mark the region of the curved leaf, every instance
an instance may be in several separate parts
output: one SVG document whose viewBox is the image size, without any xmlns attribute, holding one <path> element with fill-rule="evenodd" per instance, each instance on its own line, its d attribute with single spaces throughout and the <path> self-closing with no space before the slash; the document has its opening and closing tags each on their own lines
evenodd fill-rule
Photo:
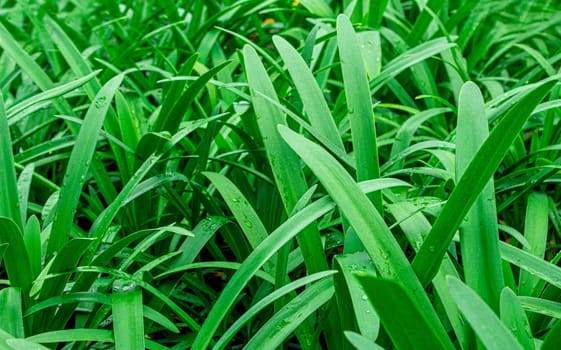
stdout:
<svg viewBox="0 0 561 350">
<path fill-rule="evenodd" d="M 462 314 L 471 326 L 486 349 L 493 350 L 509 349 L 518 350 L 522 350 L 523 348 L 513 335 L 490 308 L 477 294 L 458 279 L 450 276 L 446 279 L 452 295 L 459 307 Z"/>
</svg>

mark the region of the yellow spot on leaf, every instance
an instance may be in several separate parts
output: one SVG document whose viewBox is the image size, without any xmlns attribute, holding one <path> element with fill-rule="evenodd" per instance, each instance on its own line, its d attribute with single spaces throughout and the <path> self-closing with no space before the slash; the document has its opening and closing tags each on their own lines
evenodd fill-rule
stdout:
<svg viewBox="0 0 561 350">
<path fill-rule="evenodd" d="M 262 23 L 262 25 L 267 25 L 276 23 L 274 22 L 276 21 L 272 18 L 266 18 Z"/>
</svg>

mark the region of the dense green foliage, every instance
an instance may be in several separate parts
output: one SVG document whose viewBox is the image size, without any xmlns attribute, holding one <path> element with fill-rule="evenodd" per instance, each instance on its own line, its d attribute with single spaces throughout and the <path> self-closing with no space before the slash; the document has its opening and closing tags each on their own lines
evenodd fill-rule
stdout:
<svg viewBox="0 0 561 350">
<path fill-rule="evenodd" d="M 0 0 L 0 350 L 9 349 L 310 349 L 558 349 L 561 345 L 561 186 L 561 89 L 558 83 L 561 58 L 561 11 L 554 1 L 245 0 L 115 1 Z"/>
</svg>

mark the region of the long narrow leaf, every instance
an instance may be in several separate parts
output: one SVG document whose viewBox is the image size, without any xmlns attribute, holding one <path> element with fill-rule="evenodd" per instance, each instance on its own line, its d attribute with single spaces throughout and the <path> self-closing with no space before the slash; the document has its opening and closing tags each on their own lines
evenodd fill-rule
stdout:
<svg viewBox="0 0 561 350">
<path fill-rule="evenodd" d="M 247 283 L 253 276 L 257 270 L 291 239 L 302 230 L 315 220 L 325 214 L 333 208 L 334 204 L 325 198 L 310 205 L 287 220 L 264 240 L 248 257 L 237 272 L 233 275 L 230 281 L 223 290 L 219 298 L 214 304 L 192 346 L 195 349 L 202 349 L 207 347 L 211 341 L 214 334 L 223 320 L 228 311 L 232 308 L 237 297 Z"/>
<path fill-rule="evenodd" d="M 500 255 L 498 245 L 499 239 L 496 206 L 494 195 L 494 185 L 491 178 L 484 187 L 469 211 L 460 229 L 461 237 L 460 241 L 466 284 L 472 288 L 493 310 L 498 311 L 500 295 L 503 288 L 503 279 Z M 483 97 L 478 87 L 473 82 L 467 82 L 462 86 L 459 97 L 458 122 L 456 138 L 456 181 L 459 181 L 481 145 L 489 134 Z"/>
<path fill-rule="evenodd" d="M 324 304 L 330 300 L 334 293 L 333 280 L 326 278 L 310 286 L 287 304 L 272 317 L 267 322 L 249 341 L 244 348 L 250 350 L 269 349 L 274 349 L 280 346 L 287 337 L 311 314 Z"/>
<path fill-rule="evenodd" d="M 20 115 L 25 116 L 25 111 L 31 107 L 44 101 L 47 101 L 61 96 L 84 85 L 100 73 L 100 70 L 96 70 L 80 78 L 58 86 L 28 98 L 11 107 L 7 111 L 8 118 L 11 125 L 21 119 L 17 116 Z"/>
<path fill-rule="evenodd" d="M 439 338 L 444 342 L 448 337 L 408 261 L 391 232 L 379 213 L 343 167 L 337 163 L 335 159 L 319 146 L 283 126 L 279 126 L 279 131 L 285 140 L 312 170 L 326 189 L 357 234 L 381 276 L 387 279 L 395 280 L 405 288 L 411 291 L 412 297 L 419 306 L 421 311 L 438 331 Z"/>
<path fill-rule="evenodd" d="M 224 349 L 227 344 L 242 327 L 263 309 L 278 299 L 299 288 L 323 278 L 333 275 L 336 271 L 324 271 L 326 272 L 321 272 L 301 278 L 286 285 L 276 290 L 256 303 L 231 325 L 228 329 L 217 342 L 213 348 L 213 350 Z"/>
<path fill-rule="evenodd" d="M 490 350 L 511 349 L 522 350 L 523 348 L 510 331 L 505 326 L 498 317 L 485 303 L 477 294 L 458 279 L 454 277 L 448 277 L 448 283 L 450 291 L 466 320 L 474 330 L 476 334 L 486 348 Z"/>
<path fill-rule="evenodd" d="M 211 180 L 221 194 L 232 211 L 245 234 L 249 242 L 253 248 L 257 247 L 268 235 L 267 231 L 258 215 L 241 192 L 232 182 L 222 175 L 215 173 L 206 172 L 204 175 Z"/>
<path fill-rule="evenodd" d="M 541 258 L 539 258 L 525 251 L 512 246 L 504 242 L 500 242 L 500 250 L 502 259 L 515 265 L 537 277 L 561 289 L 561 267 L 553 264 Z"/>
<path fill-rule="evenodd" d="M 143 305 L 142 302 L 142 291 L 134 285 L 127 281 L 117 280 L 114 285 L 112 297 L 112 305 L 115 340 L 115 346 L 117 350 L 131 350 L 138 349 L 140 350 L 145 348 L 144 339 Z"/>
<path fill-rule="evenodd" d="M 58 251 L 64 243 L 72 229 L 72 225 L 82 189 L 85 180 L 95 151 L 98 137 L 103 121 L 115 92 L 120 85 L 123 79 L 123 75 L 118 75 L 105 84 L 96 96 L 89 108 L 79 133 L 68 164 L 68 170 L 65 176 L 56 210 L 57 214 L 54 216 L 52 229 L 47 248 L 47 256 L 51 256 L 54 252 Z"/>
<path fill-rule="evenodd" d="M 19 288 L 9 287 L 0 290 L 0 329 L 1 329 L 9 333 L 13 336 L 18 338 L 22 338 L 25 336 L 23 319 L 21 291 Z"/>
<path fill-rule="evenodd" d="M 444 38 L 438 38 L 421 44 L 410 49 L 391 61 L 385 66 L 380 74 L 370 81 L 371 94 L 374 94 L 388 82 L 395 78 L 395 76 L 410 67 L 438 53 L 455 46 L 455 44 L 451 44 Z"/>
<path fill-rule="evenodd" d="M 13 220 L 22 232 L 23 230 L 23 220 L 19 209 L 20 201 L 19 203 L 18 189 L 15 170 L 13 153 L 10 132 L 3 99 L 0 93 L 0 179 L 3 179 L 0 183 L 0 216 L 7 217 Z"/>
<path fill-rule="evenodd" d="M 375 274 L 375 269 L 366 252 L 355 252 L 357 253 L 337 255 L 334 259 L 334 263 L 335 267 L 339 273 L 334 278 L 337 304 L 339 308 L 339 316 L 341 319 L 342 330 L 346 331 L 358 331 L 371 341 L 375 341 L 378 336 L 380 328 L 380 320 L 373 307 L 370 303 L 365 303 L 363 297 L 365 293 L 363 286 L 357 280 L 352 273 L 364 273 Z"/>
<path fill-rule="evenodd" d="M 341 15 L 337 19 L 337 36 L 341 66 L 346 94 L 347 107 L 351 128 L 351 132 L 356 163 L 356 180 L 360 181 L 379 178 L 380 174 L 376 136 L 376 129 L 374 118 L 373 109 L 364 62 L 360 51 L 360 47 L 355 33 L 347 16 Z M 369 196 L 379 212 L 383 214 L 381 191 Z"/>
<path fill-rule="evenodd" d="M 525 350 L 532 350 L 535 348 L 529 322 L 520 300 L 518 298 L 510 288 L 504 288 L 501 294 L 500 307 L 500 317 L 507 328 L 511 330 L 514 335 L 523 347 Z"/>
<path fill-rule="evenodd" d="M 280 37 L 276 36 L 273 41 L 291 76 L 304 106 L 304 110 L 310 119 L 310 123 L 315 130 L 331 142 L 335 146 L 344 151 L 344 147 L 332 116 L 324 97 L 312 73 L 306 64 L 304 60 L 292 46 L 285 40 Z"/>
<path fill-rule="evenodd" d="M 441 213 L 432 227 L 431 231 L 413 262 L 413 266 L 423 285 L 429 284 L 438 269 L 442 258 L 450 243 L 454 234 L 459 227 L 470 208 L 501 162 L 518 133 L 533 110 L 557 82 L 558 76 L 541 82 L 531 91 L 526 94 L 513 108 L 509 110 L 499 124 L 495 126 L 470 163 L 448 200 Z"/>
<path fill-rule="evenodd" d="M 402 349 L 455 349 L 449 339 L 442 339 L 437 325 L 433 323 L 428 319 L 408 292 L 399 284 L 394 281 L 381 279 L 372 275 L 358 272 L 354 274 L 363 287 L 365 292 L 363 297 L 364 301 L 368 301 L 374 306 L 384 328 L 397 348 Z"/>
<path fill-rule="evenodd" d="M 113 334 L 110 330 L 86 329 L 77 328 L 75 329 L 53 331 L 34 335 L 27 338 L 25 340 L 41 343 L 59 343 L 64 342 L 87 341 L 101 342 L 114 343 Z"/>
<path fill-rule="evenodd" d="M 530 245 L 530 249 L 525 250 L 539 258 L 543 258 L 545 254 L 546 245 L 548 237 L 548 199 L 547 194 L 535 192 L 528 197 L 528 202 L 525 220 L 525 225 L 524 236 Z M 535 287 L 538 284 L 539 278 L 526 271 L 521 270 L 519 280 L 519 295 L 533 295 Z"/>
<path fill-rule="evenodd" d="M 278 98 L 276 93 L 265 69 L 254 49 L 247 45 L 243 49 L 245 70 L 250 87 L 252 99 L 257 119 L 258 126 L 261 133 L 269 161 L 286 213 L 291 213 L 294 207 L 308 188 L 301 170 L 299 160 L 295 153 L 284 143 L 276 128 L 279 124 L 286 125 L 286 117 L 278 107 L 263 97 L 264 96 L 271 98 L 273 102 L 278 103 Z M 304 257 L 305 264 L 311 273 L 327 270 L 327 263 L 317 228 L 312 226 L 301 235 L 297 235 L 297 240 Z"/>
<path fill-rule="evenodd" d="M 7 243 L 8 245 L 4 253 L 4 267 L 7 273 L 11 286 L 21 288 L 24 293 L 28 293 L 31 287 L 32 280 L 33 276 L 28 254 L 23 239 L 22 233 L 12 219 L 3 217 L 0 217 L 0 244 Z"/>
</svg>

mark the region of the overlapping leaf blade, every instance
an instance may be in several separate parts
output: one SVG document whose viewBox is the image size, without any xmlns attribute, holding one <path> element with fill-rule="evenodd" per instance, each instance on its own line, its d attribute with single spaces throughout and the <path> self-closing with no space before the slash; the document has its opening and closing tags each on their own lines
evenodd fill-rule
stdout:
<svg viewBox="0 0 561 350">
<path fill-rule="evenodd" d="M 434 224 L 429 235 L 413 261 L 413 266 L 424 286 L 430 282 L 437 270 L 443 255 L 448 247 L 454 234 L 460 225 L 473 203 L 500 163 L 528 117 L 539 103 L 557 82 L 557 77 L 553 77 L 537 84 L 534 89 L 527 93 L 517 104 L 513 106 L 493 129 L 472 160 L 448 200 L 437 220 Z"/>
</svg>

